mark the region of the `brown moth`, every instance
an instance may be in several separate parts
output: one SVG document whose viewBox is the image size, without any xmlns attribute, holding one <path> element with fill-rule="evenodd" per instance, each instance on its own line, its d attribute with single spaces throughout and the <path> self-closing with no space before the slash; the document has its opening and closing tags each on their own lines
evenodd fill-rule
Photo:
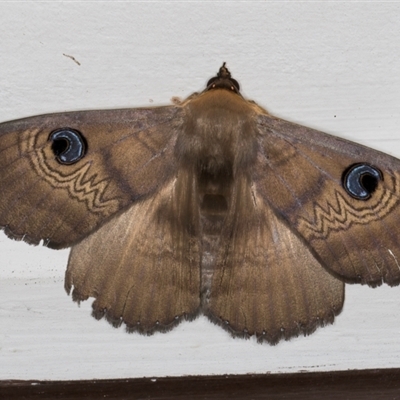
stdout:
<svg viewBox="0 0 400 400">
<path fill-rule="evenodd" d="M 72 247 L 65 278 L 65 289 L 77 303 L 94 296 L 93 315 L 98 319 L 104 317 L 115 326 L 125 323 L 127 330 L 146 334 L 169 330 L 184 319 L 193 319 L 201 312 L 236 336 L 256 336 L 258 340 L 273 343 L 301 334 L 310 334 L 318 327 L 332 322 L 344 304 L 344 283 L 362 283 L 373 287 L 382 284 L 396 285 L 400 283 L 399 242 L 400 161 L 383 153 L 272 116 L 256 104 L 241 97 L 237 83 L 224 64 L 202 93 L 193 95 L 181 103 L 163 107 L 64 113 L 39 116 L 0 124 L 0 223 L 7 235 L 15 239 L 56 248 Z"/>
</svg>

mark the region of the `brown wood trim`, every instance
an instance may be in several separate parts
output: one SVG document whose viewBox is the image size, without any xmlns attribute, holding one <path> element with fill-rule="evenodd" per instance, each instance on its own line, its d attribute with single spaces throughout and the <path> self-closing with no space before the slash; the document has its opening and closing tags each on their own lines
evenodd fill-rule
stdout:
<svg viewBox="0 0 400 400">
<path fill-rule="evenodd" d="M 379 370 L 362 370 L 285 374 L 208 376 L 128 379 L 112 380 L 70 381 L 0 381 L 0 399 L 26 399 L 57 400 L 55 399 L 81 400 L 110 399 L 114 400 L 139 399 L 202 399 L 207 400 L 222 399 L 255 399 L 305 399 L 309 400 L 318 399 L 357 399 L 361 400 L 400 399 L 400 369 L 381 369 Z"/>
</svg>

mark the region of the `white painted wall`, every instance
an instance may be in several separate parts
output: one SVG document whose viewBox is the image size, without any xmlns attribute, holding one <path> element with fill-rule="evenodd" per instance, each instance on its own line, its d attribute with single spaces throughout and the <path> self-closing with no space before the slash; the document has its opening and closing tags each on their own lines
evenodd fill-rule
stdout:
<svg viewBox="0 0 400 400">
<path fill-rule="evenodd" d="M 36 114 L 71 110 L 127 107 L 165 104 L 174 96 L 184 97 L 203 88 L 207 79 L 214 75 L 224 60 L 241 85 L 244 94 L 279 116 L 374 147 L 400 157 L 400 3 L 375 2 L 354 3 L 330 2 L 158 2 L 79 2 L 61 3 L 51 2 L 0 3 L 0 122 Z M 90 317 L 90 301 L 78 308 L 63 291 L 63 278 L 69 252 L 49 250 L 11 241 L 3 235 L 0 242 L 0 379 L 63 379 L 118 378 L 200 374 L 288 372 L 400 367 L 400 288 L 348 286 L 344 310 L 334 325 L 319 330 L 310 337 L 293 339 L 273 347 L 230 337 L 228 333 L 213 325 L 204 318 L 182 324 L 172 332 L 148 337 L 127 333 Z M 80 61 L 79 66 L 64 53 Z"/>
</svg>

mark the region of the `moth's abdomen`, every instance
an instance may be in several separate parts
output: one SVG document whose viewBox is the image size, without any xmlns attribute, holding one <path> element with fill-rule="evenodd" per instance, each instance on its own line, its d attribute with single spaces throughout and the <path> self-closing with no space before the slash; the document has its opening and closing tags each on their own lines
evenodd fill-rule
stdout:
<svg viewBox="0 0 400 400">
<path fill-rule="evenodd" d="M 219 247 L 220 238 L 229 207 L 232 184 L 232 171 L 228 168 L 216 170 L 212 173 L 208 170 L 204 169 L 197 173 L 196 178 L 198 191 L 200 218 L 202 247 L 201 270 L 201 285 L 202 301 L 207 302 L 209 294 Z"/>
<path fill-rule="evenodd" d="M 201 285 L 202 301 L 206 303 L 209 295 L 219 246 L 220 238 L 224 222 L 227 214 L 228 206 L 228 200 L 225 196 L 218 194 L 200 193 L 201 200 L 200 209 L 200 221 L 202 233 L 202 244 L 201 273 Z"/>
</svg>

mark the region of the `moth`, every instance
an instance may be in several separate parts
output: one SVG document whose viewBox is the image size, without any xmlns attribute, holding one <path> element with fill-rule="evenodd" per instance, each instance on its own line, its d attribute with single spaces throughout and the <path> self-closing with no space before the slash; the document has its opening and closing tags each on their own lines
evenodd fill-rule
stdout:
<svg viewBox="0 0 400 400">
<path fill-rule="evenodd" d="M 231 75 L 224 63 L 215 77 L 209 80 L 204 91 L 176 104 L 161 107 L 63 113 L 32 117 L 0 124 L 0 224 L 9 237 L 36 245 L 40 243 L 55 249 L 72 247 L 65 276 L 65 289 L 77 303 L 93 297 L 93 316 L 98 319 L 105 317 L 115 327 L 125 324 L 127 330 L 147 334 L 169 331 L 181 321 L 193 319 L 201 313 L 239 337 L 256 336 L 258 340 L 273 344 L 300 334 L 311 334 L 317 327 L 332 323 L 343 307 L 345 283 L 360 283 L 374 287 L 384 283 L 393 286 L 400 283 L 399 242 L 400 161 L 381 152 L 274 117 L 255 103 L 242 97 L 238 83 Z"/>
</svg>

